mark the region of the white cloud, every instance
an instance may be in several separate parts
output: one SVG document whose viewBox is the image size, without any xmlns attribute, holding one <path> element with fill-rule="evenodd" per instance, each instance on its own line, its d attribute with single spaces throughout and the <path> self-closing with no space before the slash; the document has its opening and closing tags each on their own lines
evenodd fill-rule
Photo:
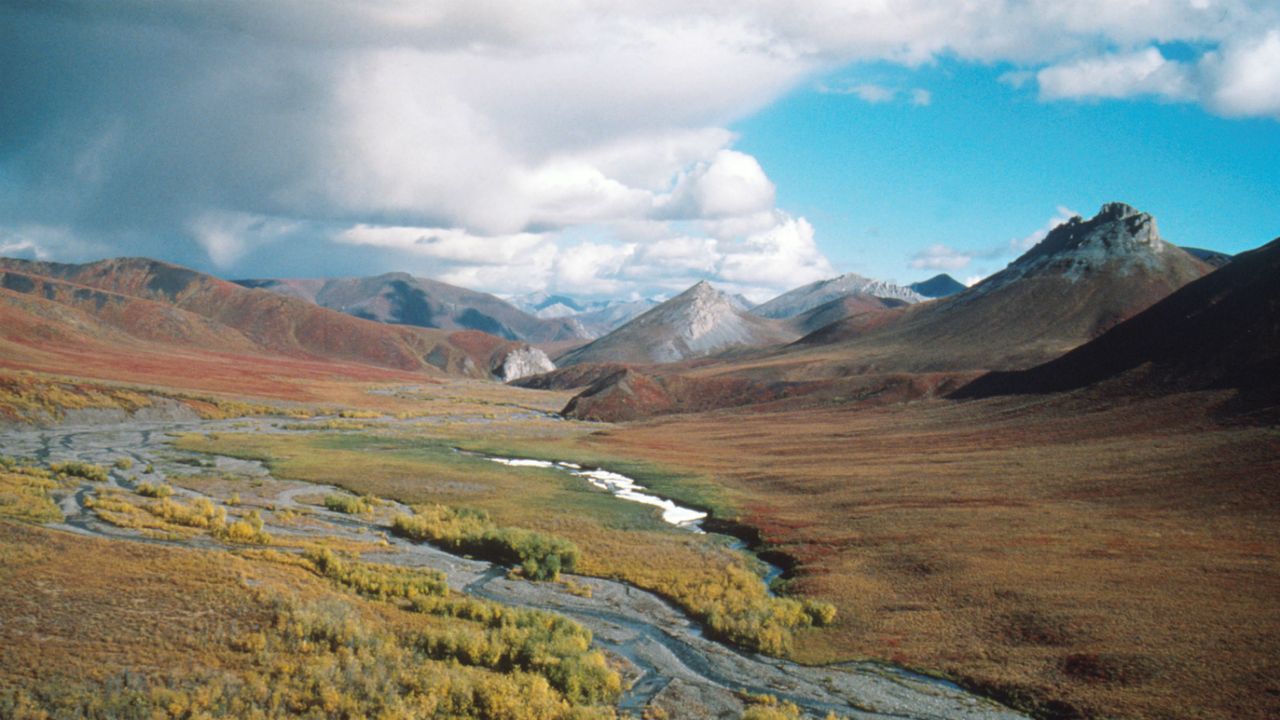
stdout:
<svg viewBox="0 0 1280 720">
<path fill-rule="evenodd" d="M 27 259 L 64 261 L 85 259 L 102 253 L 103 249 L 94 243 L 84 241 L 76 236 L 69 227 L 58 225 L 34 224 L 25 224 L 17 226 L 6 227 L 0 226 L 0 256 L 18 257 Z"/>
<path fill-rule="evenodd" d="M 1201 63 L 1205 76 L 1209 78 L 1208 103 L 1217 112 L 1230 116 L 1271 116 L 1280 118 L 1280 30 L 1274 29 L 1264 35 L 1250 39 L 1228 42 L 1221 52 L 1208 55 Z"/>
<path fill-rule="evenodd" d="M 230 267 L 246 253 L 250 248 L 274 241 L 294 231 L 297 227 L 296 223 L 252 214 L 235 212 L 207 212 L 193 219 L 189 225 L 189 231 L 204 250 L 214 265 L 220 268 Z"/>
<path fill-rule="evenodd" d="M 910 262 L 910 266 L 914 269 L 922 269 L 952 271 L 959 270 L 969 265 L 973 258 L 971 254 L 963 252 L 942 244 L 935 244 L 915 254 Z"/>
<path fill-rule="evenodd" d="M 742 285 L 768 286 L 781 289 L 790 288 L 833 276 L 837 273 L 814 242 L 813 226 L 806 220 L 778 212 L 775 227 L 744 238 L 740 241 L 722 241 L 717 245 L 722 255 L 716 277 Z"/>
<path fill-rule="evenodd" d="M 1150 95 L 1177 100 L 1189 99 L 1193 94 L 1192 82 L 1186 67 L 1179 63 L 1167 60 L 1158 49 L 1153 47 L 1141 51 L 1087 58 L 1042 69 L 1036 75 L 1042 99 L 1123 98 L 1138 95 Z"/>
<path fill-rule="evenodd" d="M 771 210 L 774 204 L 775 188 L 755 158 L 749 155 L 731 150 L 719 150 L 710 161 L 698 163 L 689 171 L 680 176 L 673 191 L 659 202 L 658 216 L 682 219 L 702 218 L 712 220 L 750 216 Z"/>
<path fill-rule="evenodd" d="M 1234 117 L 1280 116 L 1280 29 L 1270 29 L 1265 32 L 1226 39 L 1219 49 L 1206 52 L 1193 62 L 1170 61 L 1155 47 L 1125 53 L 1089 57 L 1043 68 L 1035 74 L 1043 100 L 1119 98 L 1150 96 L 1174 102 L 1199 102 L 1220 115 Z M 1014 86 L 1021 85 L 1022 75 L 1007 72 L 1002 79 Z"/>
<path fill-rule="evenodd" d="M 896 91 L 883 86 L 871 83 L 863 83 L 839 92 L 848 94 L 852 94 L 869 103 L 876 104 L 888 102 L 895 97 Z"/>
<path fill-rule="evenodd" d="M 72 255 L 92 246 L 129 252 L 135 239 L 186 236 L 184 256 L 226 268 L 253 258 L 254 248 L 290 235 L 293 221 L 312 228 L 342 227 L 337 243 L 411 259 L 443 278 L 493 289 L 502 281 L 526 287 L 564 282 L 634 291 L 640 282 L 674 284 L 705 274 L 744 288 L 786 287 L 833 274 L 808 222 L 777 207 L 774 185 L 757 159 L 735 147 L 734 123 L 820 76 L 859 60 L 899 66 L 904 78 L 846 88 L 866 101 L 930 105 L 936 98 L 906 74 L 939 58 L 1011 65 L 1004 82 L 1036 84 L 1046 101 L 1144 96 L 1199 103 L 1226 116 L 1280 115 L 1280 6 L 1272 0 L 1075 0 L 995 0 L 984 2 L 833 0 L 708 3 L 626 0 L 609 4 L 380 0 L 367 4 L 232 1 L 196 5 L 125 0 L 106 4 L 70 0 L 51 8 L 5 8 L 10 38 L 0 57 L 20 81 L 0 84 L 0 105 L 15 110 L 0 130 L 0 146 L 17 149 L 0 161 L 0 212 L 15 226 L 76 224 L 79 240 L 32 240 L 13 251 Z M 1172 60 L 1158 48 L 1177 43 L 1192 57 Z"/>
<path fill-rule="evenodd" d="M 397 226 L 377 226 L 361 224 L 339 233 L 334 239 L 340 243 L 392 249 L 437 260 L 482 265 L 499 265 L 515 263 L 540 246 L 549 242 L 546 236 L 534 233 L 522 233 L 500 236 L 478 236 L 458 228 L 432 228 Z"/>
</svg>

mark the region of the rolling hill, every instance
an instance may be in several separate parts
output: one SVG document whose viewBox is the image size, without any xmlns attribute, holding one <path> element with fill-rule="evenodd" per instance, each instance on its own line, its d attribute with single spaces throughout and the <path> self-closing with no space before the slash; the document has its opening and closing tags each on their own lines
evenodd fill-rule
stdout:
<svg viewBox="0 0 1280 720">
<path fill-rule="evenodd" d="M 194 387 L 270 389 L 270 384 L 307 377 L 377 377 L 444 374 L 485 379 L 503 373 L 506 358 L 526 346 L 479 332 L 450 332 L 384 325 L 321 308 L 303 300 L 250 289 L 185 268 L 144 258 L 128 258 L 73 265 L 0 258 L 0 359 L 8 367 L 81 374 L 98 378 L 171 383 Z"/>
</svg>

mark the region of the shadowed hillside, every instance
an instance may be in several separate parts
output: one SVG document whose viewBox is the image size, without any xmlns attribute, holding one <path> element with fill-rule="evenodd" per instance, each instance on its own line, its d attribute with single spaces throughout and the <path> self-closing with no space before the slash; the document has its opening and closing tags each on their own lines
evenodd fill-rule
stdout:
<svg viewBox="0 0 1280 720">
<path fill-rule="evenodd" d="M 1276 397 L 1280 394 L 1280 238 L 1256 250 L 1241 255 L 1215 272 L 1180 289 L 1162 301 L 1095 340 L 1045 364 L 1024 371 L 990 373 L 952 395 L 961 398 L 1065 391 L 1124 376 L 1130 385 L 1171 389 L 1235 388 Z"/>
</svg>

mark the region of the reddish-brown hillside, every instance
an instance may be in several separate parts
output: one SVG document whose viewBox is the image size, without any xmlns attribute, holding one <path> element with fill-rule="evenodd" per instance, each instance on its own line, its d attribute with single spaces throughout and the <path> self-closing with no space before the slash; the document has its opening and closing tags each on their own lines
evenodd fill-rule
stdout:
<svg viewBox="0 0 1280 720">
<path fill-rule="evenodd" d="M 486 378 L 506 354 L 520 345 L 478 332 L 457 333 L 380 324 L 320 308 L 305 301 L 244 288 L 192 270 L 147 259 L 119 259 L 74 266 L 0 258 L 0 364 L 11 367 L 86 374 L 91 376 L 182 385 L 215 379 L 224 385 L 270 386 L 262 376 L 277 373 L 297 379 L 317 376 L 380 377 L 393 373 L 442 373 Z"/>
<path fill-rule="evenodd" d="M 870 333 L 857 317 L 842 321 L 802 340 L 797 346 L 825 345 L 808 352 L 838 352 L 852 368 L 903 371 L 1007 370 L 1027 368 L 1055 357 L 1095 337 L 1212 270 L 1206 264 L 1160 238 L 1154 217 L 1123 204 L 1111 203 L 1090 220 L 1075 218 L 1051 231 L 1046 238 L 1003 271 L 956 295 L 911 307 L 894 323 Z"/>
<path fill-rule="evenodd" d="M 1280 238 L 1256 250 L 1239 256 L 1215 272 L 1180 289 L 1162 301 L 1095 340 L 1043 365 L 1020 372 L 990 373 L 957 392 L 954 397 L 977 397 L 1006 394 L 1046 393 L 1075 389 L 1123 376 L 1130 385 L 1148 389 L 1161 387 L 1179 389 L 1235 388 L 1275 399 L 1280 396 Z"/>
</svg>

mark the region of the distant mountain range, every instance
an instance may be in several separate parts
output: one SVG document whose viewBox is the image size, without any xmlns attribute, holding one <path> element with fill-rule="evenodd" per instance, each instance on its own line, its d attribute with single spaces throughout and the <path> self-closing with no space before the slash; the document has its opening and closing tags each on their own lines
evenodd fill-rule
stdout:
<svg viewBox="0 0 1280 720">
<path fill-rule="evenodd" d="M 910 393 L 942 392 L 988 372 L 965 393 L 1034 392 L 1076 387 L 1150 364 L 1165 378 L 1197 376 L 1182 384 L 1214 385 L 1271 367 L 1275 356 L 1244 349 L 1224 333 L 1276 339 L 1268 312 L 1274 307 L 1274 246 L 1236 257 L 1176 247 L 1161 238 L 1153 217 L 1121 203 L 1109 203 L 1090 219 L 1072 218 L 1000 272 L 967 289 L 945 273 L 907 288 L 850 274 L 798 287 L 758 306 L 701 282 L 669 300 L 583 301 L 563 293 L 526 296 L 512 301 L 400 272 L 362 278 L 242 280 L 235 284 L 177 266 L 139 257 L 75 265 L 0 258 L 0 354 L 10 366 L 68 372 L 91 362 L 105 373 L 193 372 L 219 357 L 217 371 L 233 378 L 239 366 L 284 367 L 291 363 L 314 363 L 511 380 L 556 369 L 544 352 L 527 343 L 558 349 L 561 369 L 530 383 L 543 387 L 591 386 L 576 410 L 603 418 L 616 406 L 637 417 L 647 412 L 641 395 L 672 412 L 772 400 L 825 392 L 834 397 L 883 395 L 884 383 L 910 384 Z M 1214 342 L 1226 350 L 1198 349 Z"/>
<path fill-rule="evenodd" d="M 535 343 L 592 338 L 579 322 L 553 314 L 543 317 L 533 316 L 490 294 L 473 291 L 434 280 L 416 277 L 403 273 L 389 273 L 372 277 L 321 279 L 257 279 L 237 280 L 238 284 L 306 300 L 317 305 L 366 319 L 388 323 L 449 330 L 476 330 L 507 339 Z"/>
<path fill-rule="evenodd" d="M 1001 271 L 960 293 L 909 308 L 896 322 L 870 334 L 860 324 L 844 321 L 826 327 L 800 341 L 802 346 L 839 346 L 859 366 L 908 371 L 934 371 L 1024 368 L 1051 359 L 1095 337 L 1213 269 L 1208 265 L 1160 237 L 1155 219 L 1124 204 L 1111 203 L 1089 221 L 1076 217 L 1052 230 L 1045 239 Z"/>
</svg>

